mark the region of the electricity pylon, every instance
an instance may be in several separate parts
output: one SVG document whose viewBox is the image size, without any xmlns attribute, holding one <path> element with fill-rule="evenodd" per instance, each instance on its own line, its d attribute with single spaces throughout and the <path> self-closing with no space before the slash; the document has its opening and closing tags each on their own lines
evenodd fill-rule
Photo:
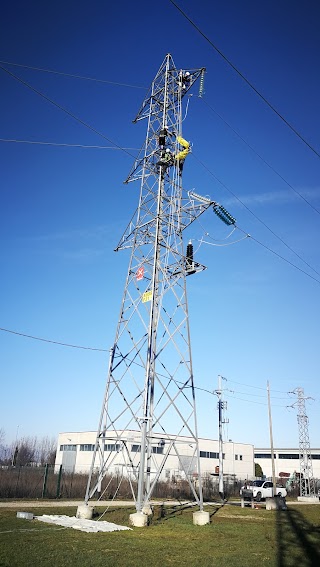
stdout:
<svg viewBox="0 0 320 567">
<path fill-rule="evenodd" d="M 193 372 L 190 343 L 189 320 L 186 286 L 186 276 L 204 269 L 202 265 L 194 261 L 192 245 L 184 252 L 183 231 L 211 205 L 222 221 L 226 211 L 215 202 L 194 193 L 186 193 L 182 187 L 182 174 L 183 158 L 180 145 L 189 152 L 189 143 L 182 138 L 182 118 L 183 100 L 199 77 L 202 94 L 204 69 L 177 70 L 169 53 L 161 66 L 134 122 L 147 119 L 147 132 L 145 142 L 126 182 L 140 181 L 139 205 L 115 250 L 132 249 L 114 344 L 111 349 L 107 382 L 85 500 L 86 504 L 94 494 L 101 491 L 101 484 L 105 475 L 120 464 L 130 480 L 137 513 L 147 508 L 156 483 L 162 474 L 168 457 L 173 454 L 178 458 L 180 472 L 186 479 L 201 512 L 203 505 Z M 188 455 L 181 454 L 181 435 L 186 436 L 189 448 Z M 97 461 L 100 469 L 96 475 Z M 134 437 L 136 429 L 140 435 Z"/>
<path fill-rule="evenodd" d="M 301 387 L 297 387 L 292 393 L 296 394 L 298 398 L 292 407 L 297 405 L 298 411 L 297 415 L 299 434 L 299 448 L 300 470 L 300 496 L 315 496 L 315 483 L 313 475 L 312 459 L 311 454 L 310 447 L 308 423 L 309 423 L 308 417 L 306 413 L 305 400 L 311 398 L 306 398 L 304 395 L 304 391 Z"/>
</svg>

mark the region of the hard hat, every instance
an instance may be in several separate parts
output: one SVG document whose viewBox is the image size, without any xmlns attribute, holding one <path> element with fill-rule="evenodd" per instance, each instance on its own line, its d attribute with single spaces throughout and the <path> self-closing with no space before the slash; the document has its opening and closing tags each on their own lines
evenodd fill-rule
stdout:
<svg viewBox="0 0 320 567">
<path fill-rule="evenodd" d="M 166 153 L 170 153 L 170 149 L 168 147 L 166 150 Z"/>
<path fill-rule="evenodd" d="M 190 76 L 190 72 L 186 72 L 185 74 L 186 76 Z"/>
</svg>

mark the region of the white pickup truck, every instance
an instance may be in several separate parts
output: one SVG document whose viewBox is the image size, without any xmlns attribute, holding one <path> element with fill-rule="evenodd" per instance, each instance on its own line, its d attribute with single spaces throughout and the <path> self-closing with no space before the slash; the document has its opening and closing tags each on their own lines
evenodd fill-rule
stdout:
<svg viewBox="0 0 320 567">
<path fill-rule="evenodd" d="M 248 499 L 254 498 L 258 502 L 268 497 L 276 496 L 287 497 L 287 492 L 285 488 L 281 486 L 277 486 L 273 494 L 273 483 L 270 481 L 255 480 L 257 481 L 249 482 L 240 489 L 240 494 L 243 498 Z"/>
</svg>

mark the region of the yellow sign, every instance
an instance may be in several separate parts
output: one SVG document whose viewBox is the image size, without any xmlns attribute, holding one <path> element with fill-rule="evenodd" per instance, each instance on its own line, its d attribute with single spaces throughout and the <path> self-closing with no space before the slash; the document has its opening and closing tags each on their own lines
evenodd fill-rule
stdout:
<svg viewBox="0 0 320 567">
<path fill-rule="evenodd" d="M 152 297 L 152 291 L 148 291 L 144 293 L 143 293 L 142 297 L 142 301 L 143 303 L 146 302 L 151 301 Z"/>
</svg>

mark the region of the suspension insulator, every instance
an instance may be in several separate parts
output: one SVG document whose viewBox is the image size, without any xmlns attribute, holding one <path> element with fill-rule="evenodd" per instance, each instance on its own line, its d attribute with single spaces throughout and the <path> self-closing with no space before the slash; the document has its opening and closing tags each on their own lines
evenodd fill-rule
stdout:
<svg viewBox="0 0 320 567">
<path fill-rule="evenodd" d="M 236 220 L 224 207 L 220 205 L 217 205 L 213 207 L 213 209 L 214 213 L 227 225 L 231 225 L 235 224 Z"/>
<path fill-rule="evenodd" d="M 199 95 L 197 95 L 201 98 L 205 93 L 204 88 L 204 83 L 205 69 L 202 69 L 200 78 L 199 89 Z"/>
</svg>

